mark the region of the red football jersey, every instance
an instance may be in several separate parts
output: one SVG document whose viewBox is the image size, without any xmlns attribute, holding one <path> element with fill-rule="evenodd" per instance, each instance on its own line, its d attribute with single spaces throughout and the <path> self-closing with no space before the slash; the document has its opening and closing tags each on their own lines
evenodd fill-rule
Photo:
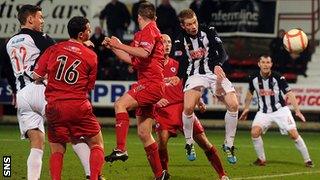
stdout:
<svg viewBox="0 0 320 180">
<path fill-rule="evenodd" d="M 175 86 L 169 84 L 165 86 L 165 92 L 163 98 L 167 99 L 168 100 L 170 104 L 181 103 L 182 103 L 184 98 L 183 89 L 183 82 L 182 80 Z M 165 78 L 169 77 L 176 76 L 178 72 L 179 64 L 178 62 L 171 58 L 170 57 L 168 63 L 164 66 L 164 70 L 163 73 Z"/>
<path fill-rule="evenodd" d="M 133 57 L 132 60 L 133 67 L 137 70 L 138 76 L 138 82 L 154 82 L 158 83 L 163 81 L 163 74 L 162 74 L 164 63 L 164 49 L 161 34 L 159 30 L 156 25 L 155 21 L 151 22 L 145 27 L 140 31 L 135 34 L 134 39 L 131 45 L 134 47 L 142 47 L 151 54 L 146 58 L 141 58 Z"/>
<path fill-rule="evenodd" d="M 97 57 L 95 53 L 91 50 L 80 43 L 72 41 L 64 41 L 48 48 L 45 52 L 40 58 L 38 62 L 34 71 L 38 76 L 44 77 L 47 73 L 48 77 L 48 82 L 45 93 L 47 102 L 52 102 L 58 100 L 64 100 L 87 99 L 87 93 L 93 89 L 95 83 L 97 71 Z"/>
</svg>

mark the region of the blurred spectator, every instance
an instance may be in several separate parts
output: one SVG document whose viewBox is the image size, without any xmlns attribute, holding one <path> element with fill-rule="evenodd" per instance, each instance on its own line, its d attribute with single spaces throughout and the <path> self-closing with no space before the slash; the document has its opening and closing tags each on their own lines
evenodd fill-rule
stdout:
<svg viewBox="0 0 320 180">
<path fill-rule="evenodd" d="M 139 1 L 133 4 L 132 9 L 132 20 L 134 21 L 135 25 L 135 27 L 134 32 L 135 32 L 139 31 L 139 27 L 137 19 L 138 19 L 138 9 L 140 4 L 144 2 L 146 2 L 146 0 L 139 0 Z"/>
<path fill-rule="evenodd" d="M 102 44 L 103 41 L 105 37 L 106 37 L 101 28 L 100 26 L 96 27 L 95 28 L 94 34 L 91 36 L 90 40 L 94 45 L 94 50 L 98 57 L 98 66 L 97 79 L 105 79 L 106 77 L 106 75 L 104 71 L 108 66 L 108 58 L 112 58 L 113 56 L 113 54 L 111 50 L 105 48 Z"/>
<path fill-rule="evenodd" d="M 193 10 L 198 18 L 199 16 L 200 18 L 200 9 L 202 1 L 203 0 L 192 0 L 194 1 L 190 4 L 189 8 Z"/>
<path fill-rule="evenodd" d="M 310 46 L 308 44 L 308 47 L 303 51 L 299 54 L 290 54 L 291 60 L 290 64 L 288 65 L 292 68 L 290 70 L 298 75 L 304 75 L 302 76 L 307 77 L 306 71 L 307 69 L 307 65 L 310 60 L 311 60 L 311 56 L 312 54 Z M 288 67 L 287 68 L 288 70 Z"/>
<path fill-rule="evenodd" d="M 134 81 L 138 80 L 137 79 L 137 75 L 136 72 L 133 67 L 134 66 L 129 65 L 127 69 L 128 71 L 128 73 L 127 80 Z"/>
<path fill-rule="evenodd" d="M 101 28 L 102 27 L 97 26 L 96 28 L 95 26 L 94 34 L 90 37 L 90 41 L 94 44 L 94 50 L 98 56 L 98 58 L 101 58 L 99 57 L 103 55 L 102 54 L 105 49 L 103 45 L 102 44 L 103 41 L 105 37 L 106 37 Z"/>
<path fill-rule="evenodd" d="M 134 74 L 134 71 L 130 71 L 130 74 L 128 69 L 129 65 L 126 63 L 120 60 L 114 60 L 111 65 L 109 70 L 107 79 L 110 80 L 130 80 L 127 78 L 133 78 L 132 76 L 136 77 L 132 74 Z"/>
<path fill-rule="evenodd" d="M 285 49 L 283 45 L 283 38 L 285 34 L 285 30 L 284 29 L 280 29 L 278 32 L 277 37 L 272 40 L 269 45 L 271 58 L 273 59 L 273 62 L 274 64 L 278 64 L 282 63 L 279 61 L 282 61 L 288 58 L 288 54 Z"/>
<path fill-rule="evenodd" d="M 160 5 L 158 6 L 156 10 L 157 20 L 156 20 L 158 27 L 160 30 L 162 34 L 168 34 L 173 40 L 177 34 L 177 31 L 179 27 L 179 23 L 175 9 L 174 9 L 170 3 L 170 0 L 162 0 Z"/>
<path fill-rule="evenodd" d="M 127 29 L 130 23 L 131 19 L 130 14 L 125 4 L 117 0 L 111 0 L 111 2 L 106 5 L 104 9 L 100 12 L 100 16 L 99 17 L 101 21 L 100 22 L 102 28 L 103 26 L 103 20 L 106 19 L 107 28 L 108 32 L 108 36 L 115 36 L 119 38 L 122 42 L 124 33 Z"/>
</svg>

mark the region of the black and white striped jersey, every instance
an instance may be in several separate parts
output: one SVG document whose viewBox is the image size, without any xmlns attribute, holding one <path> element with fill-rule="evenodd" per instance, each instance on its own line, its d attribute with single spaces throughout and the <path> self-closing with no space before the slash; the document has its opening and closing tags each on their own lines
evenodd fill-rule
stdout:
<svg viewBox="0 0 320 180">
<path fill-rule="evenodd" d="M 222 64 L 226 61 L 228 57 L 224 48 L 221 40 L 218 36 L 216 32 L 214 27 L 199 26 L 199 31 L 197 35 L 193 37 L 184 32 L 175 40 L 173 44 L 172 51 L 174 59 L 179 60 L 179 69 L 178 76 L 181 78 L 186 78 L 192 75 L 199 74 L 206 75 L 213 74 L 213 70 L 216 65 L 222 66 Z"/>
<path fill-rule="evenodd" d="M 10 64 L 14 74 L 15 78 L 16 89 L 19 91 L 21 89 L 34 80 L 30 77 L 32 77 L 32 73 L 36 62 L 39 56 L 50 46 L 54 44 L 54 40 L 47 35 L 41 32 L 34 31 L 26 28 L 22 28 L 20 32 L 10 38 L 6 45 L 7 59 L 5 60 L 11 62 L 5 64 Z M 9 66 L 5 68 L 10 68 Z"/>
<path fill-rule="evenodd" d="M 290 91 L 291 90 L 284 76 L 282 76 L 278 73 L 274 72 L 272 72 L 270 76 L 266 78 L 263 78 L 260 73 L 261 72 L 257 72 L 249 76 L 249 91 L 253 94 L 255 90 L 258 98 L 259 111 L 260 111 L 264 113 L 269 113 L 277 111 L 280 108 L 286 106 L 284 95 Z"/>
</svg>

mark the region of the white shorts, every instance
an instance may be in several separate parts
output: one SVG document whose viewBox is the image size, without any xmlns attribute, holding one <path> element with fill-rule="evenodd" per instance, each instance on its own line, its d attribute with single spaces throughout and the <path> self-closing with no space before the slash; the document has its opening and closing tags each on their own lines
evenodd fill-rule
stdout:
<svg viewBox="0 0 320 180">
<path fill-rule="evenodd" d="M 226 78 L 222 80 L 221 84 L 221 88 L 217 88 L 217 86 L 216 82 L 217 76 L 214 74 L 208 75 L 204 75 L 196 74 L 189 77 L 188 78 L 185 84 L 184 91 L 185 93 L 185 91 L 193 89 L 197 87 L 203 87 L 211 91 L 212 94 L 216 96 L 220 96 L 230 92 L 235 92 L 235 89 L 231 82 Z"/>
<path fill-rule="evenodd" d="M 45 108 L 46 104 L 44 92 L 45 90 L 45 85 L 30 83 L 22 89 L 21 90 L 17 92 L 17 114 L 21 135 L 21 139 L 26 139 L 27 135 L 26 134 L 28 130 L 33 129 L 38 129 L 44 133 L 45 133 L 44 127 L 45 115 Z"/>
<path fill-rule="evenodd" d="M 275 112 L 269 113 L 263 113 L 259 111 L 256 115 L 253 121 L 252 126 L 258 126 L 262 128 L 264 134 L 266 132 L 273 122 L 275 122 L 278 126 L 282 135 L 287 135 L 290 130 L 296 129 L 296 124 L 294 119 L 290 110 L 287 106 L 286 106 L 279 109 Z"/>
</svg>

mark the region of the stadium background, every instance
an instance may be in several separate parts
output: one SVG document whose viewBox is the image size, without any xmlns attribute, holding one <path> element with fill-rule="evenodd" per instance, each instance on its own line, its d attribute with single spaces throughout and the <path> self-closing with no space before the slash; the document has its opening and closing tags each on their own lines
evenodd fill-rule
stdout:
<svg viewBox="0 0 320 180">
<path fill-rule="evenodd" d="M 231 58 L 226 67 L 229 78 L 234 81 L 239 97 L 241 108 L 244 100 L 247 89 L 245 78 L 248 72 L 257 68 L 253 63 L 261 52 L 269 52 L 269 44 L 277 35 L 279 29 L 288 30 L 294 28 L 300 28 L 307 33 L 309 40 L 309 45 L 308 50 L 312 55 L 307 65 L 307 69 L 305 75 L 299 74 L 299 72 L 290 72 L 286 74 L 293 90 L 296 94 L 302 111 L 306 116 L 308 122 L 303 124 L 297 120 L 298 126 L 303 132 L 313 131 L 309 139 L 316 142 L 311 148 L 311 153 L 316 152 L 315 147 L 319 150 L 320 112 L 320 48 L 318 47 L 319 41 L 319 0 L 280 0 L 276 1 L 270 0 L 253 0 L 248 2 L 253 4 L 257 3 L 274 2 L 275 4 L 274 14 L 269 12 L 265 12 L 270 19 L 274 18 L 272 32 L 264 33 L 258 33 L 245 31 L 223 32 L 218 32 L 225 43 L 226 48 Z M 76 0 L 72 1 L 54 0 L 0 0 L 0 36 L 1 44 L 19 30 L 19 26 L 15 16 L 15 10 L 17 6 L 27 3 L 40 3 L 43 9 L 45 16 L 45 32 L 58 41 L 63 40 L 67 38 L 66 24 L 71 17 L 77 15 L 84 15 L 90 20 L 92 29 L 100 25 L 99 18 L 99 13 L 110 0 Z M 128 89 L 132 81 L 124 81 L 98 80 L 95 89 L 91 95 L 91 100 L 95 108 L 95 112 L 102 124 L 109 126 L 113 126 L 114 122 L 114 112 L 112 107 L 115 100 L 124 92 Z M 0 129 L 1 155 L 15 152 L 8 147 L 4 148 L 5 137 L 12 131 L 11 139 L 18 139 L 17 131 L 13 129 L 18 129 L 15 109 L 10 104 L 10 98 L 11 92 L 4 79 L 0 81 Z M 208 112 L 199 115 L 206 127 L 217 129 L 224 129 L 223 119 L 225 109 L 223 105 L 217 101 L 212 99 L 206 91 L 204 99 L 208 107 Z M 246 143 L 250 143 L 247 129 L 249 129 L 257 107 L 256 100 L 253 100 L 251 107 L 252 111 L 249 116 L 249 121 L 243 122 L 239 122 L 239 128 L 247 131 L 239 133 L 248 139 Z M 170 0 L 177 13 L 184 8 L 188 7 L 192 0 Z M 124 37 L 127 41 L 131 41 L 134 28 L 132 21 Z M 129 10 L 137 0 L 120 0 L 126 4 Z M 268 142 L 278 141 L 277 137 L 272 135 Z M 154 0 L 153 2 L 158 6 L 162 0 Z M 131 113 L 132 120 L 131 125 L 135 125 L 135 121 Z M 218 135 L 213 133 L 213 136 L 221 136 L 222 132 Z M 236 3 L 240 1 L 229 1 L 229 2 Z M 114 144 L 114 135 L 111 141 Z M 20 140 L 16 145 L 19 147 Z M 282 143 L 282 138 L 278 142 Z M 228 170 L 232 172 L 234 169 Z"/>
</svg>

